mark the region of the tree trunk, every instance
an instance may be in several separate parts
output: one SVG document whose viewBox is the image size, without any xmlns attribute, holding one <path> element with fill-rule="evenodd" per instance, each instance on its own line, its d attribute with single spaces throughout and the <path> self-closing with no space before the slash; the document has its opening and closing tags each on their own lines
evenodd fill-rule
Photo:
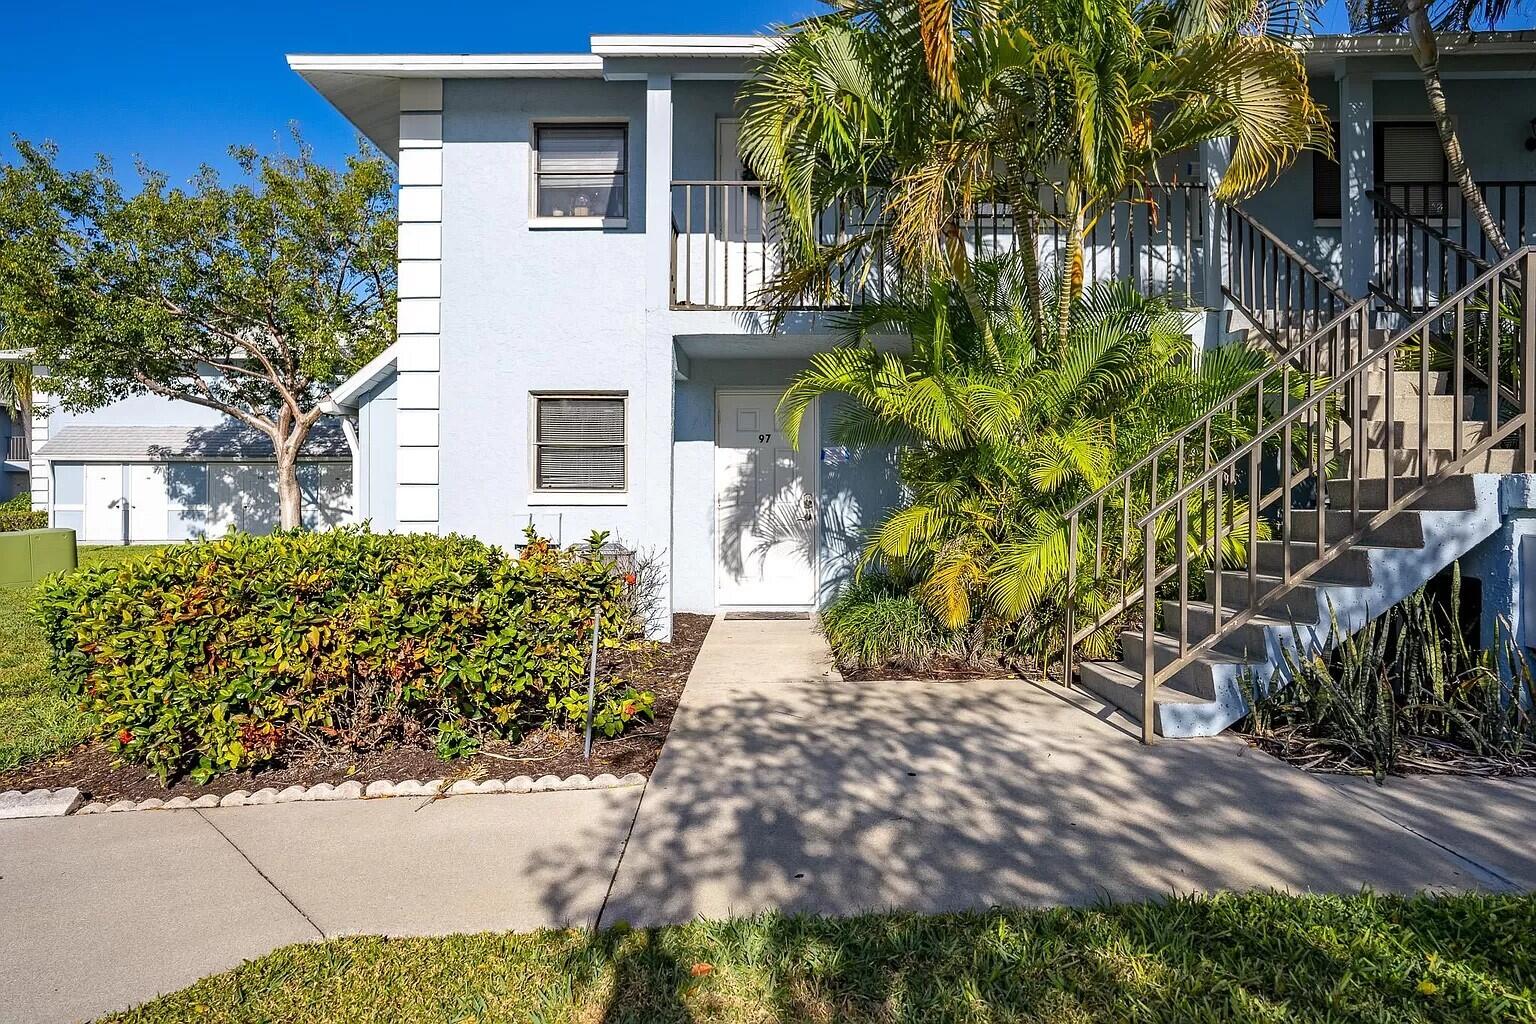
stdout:
<svg viewBox="0 0 1536 1024">
<path fill-rule="evenodd" d="M 1071 220 L 1067 238 L 1067 246 L 1057 302 L 1057 350 L 1065 350 L 1070 332 L 1070 317 L 1073 304 L 1080 295 L 1084 284 L 1084 261 L 1083 238 L 1085 216 L 1078 192 L 1074 188 L 1069 199 Z"/>
<path fill-rule="evenodd" d="M 279 505 L 279 526 L 285 530 L 296 529 L 302 525 L 302 500 L 297 473 L 297 445 L 285 444 L 278 446 L 276 468 Z"/>
<path fill-rule="evenodd" d="M 279 503 L 279 527 L 285 531 L 302 527 L 302 496 L 297 473 L 300 452 L 313 422 L 308 417 L 293 414 L 291 408 L 285 408 L 278 415 L 272 435 L 276 463 L 277 487 Z"/>
<path fill-rule="evenodd" d="M 1459 188 L 1466 208 L 1476 216 L 1484 236 L 1501 257 L 1509 254 L 1510 248 L 1500 226 L 1494 219 L 1472 175 L 1449 114 L 1438 64 L 1438 44 L 1429 14 L 1427 0 L 1407 0 L 1408 26 L 1415 59 L 1422 73 L 1427 99 L 1438 130 L 1450 173 Z"/>
</svg>

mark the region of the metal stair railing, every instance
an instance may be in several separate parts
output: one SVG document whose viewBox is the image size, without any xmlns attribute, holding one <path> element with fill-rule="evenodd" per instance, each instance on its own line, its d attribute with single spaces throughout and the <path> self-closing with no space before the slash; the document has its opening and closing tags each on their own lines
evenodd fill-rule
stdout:
<svg viewBox="0 0 1536 1024">
<path fill-rule="evenodd" d="M 1235 204 L 1225 207 L 1225 270 L 1221 293 L 1276 349 L 1283 352 L 1298 335 L 1305 336 L 1334 319 L 1355 301 L 1324 272 Z"/>
<path fill-rule="evenodd" d="M 1340 370 L 1351 326 L 1366 327 L 1369 301 L 1360 299 L 1281 355 L 1274 364 L 1064 513 L 1066 563 L 1061 655 L 1064 682 L 1072 681 L 1077 648 L 1091 636 L 1132 609 L 1139 595 L 1135 568 L 1141 541 L 1136 525 L 1137 509 L 1155 506 L 1162 495 L 1181 485 L 1189 474 L 1207 471 L 1231 446 L 1233 432 L 1260 432 L 1268 419 L 1277 419 L 1289 412 L 1298 381 L 1312 381 Z M 1254 506 L 1270 504 L 1289 489 L 1279 483 L 1269 492 L 1259 492 L 1261 474 L 1252 473 Z M 1085 588 L 1097 590 L 1081 623 L 1078 606 Z M 1081 548 L 1085 540 L 1092 544 L 1092 565 L 1082 565 Z"/>
<path fill-rule="evenodd" d="M 1141 686 L 1143 741 L 1153 741 L 1157 686 L 1319 572 L 1342 553 L 1448 478 L 1496 447 L 1514 448 L 1527 472 L 1536 471 L 1536 375 L 1523 368 L 1536 365 L 1536 248 L 1526 247 L 1499 262 L 1379 346 L 1371 345 L 1368 310 L 1360 303 L 1334 324 L 1341 369 L 1324 382 L 1309 379 L 1303 400 L 1292 404 L 1286 394 L 1283 414 L 1189 480 L 1180 464 L 1176 486 L 1136 520 L 1144 561 L 1139 600 L 1147 637 Z M 1247 489 L 1246 533 L 1249 584 L 1241 604 L 1228 615 L 1221 593 L 1224 515 L 1215 515 L 1210 528 L 1191 535 L 1191 506 L 1224 510 L 1242 485 Z M 1257 560 L 1260 458 L 1271 445 L 1279 449 L 1282 485 L 1268 503 L 1279 502 L 1282 527 L 1280 571 L 1273 587 L 1259 594 Z M 1449 365 L 1453 391 L 1452 438 L 1445 463 L 1431 474 L 1429 440 L 1432 336 L 1450 339 Z M 1382 376 L 1382 479 L 1367 508 L 1362 493 L 1366 470 L 1366 408 L 1372 372 Z M 1197 641 L 1189 631 L 1190 569 L 1206 562 L 1213 563 L 1212 629 Z M 1177 615 L 1164 627 L 1177 637 L 1177 655 L 1159 668 L 1151 647 L 1160 585 L 1176 578 Z M 1318 521 L 1314 550 L 1302 564 L 1294 564 L 1290 529 L 1293 498 L 1304 500 L 1314 494 Z M 1482 437 L 1472 442 L 1464 427 L 1470 410 L 1464 386 L 1473 368 L 1499 392 L 1514 393 L 1518 402 L 1484 401 Z M 1417 439 L 1398 441 L 1394 409 L 1397 377 L 1403 372 L 1418 377 Z M 1348 513 L 1348 533 L 1329 542 L 1327 512 Z M 1417 453 L 1417 472 L 1398 473 L 1398 454 Z M 1349 420 L 1349 457 L 1341 459 L 1342 421 Z M 1330 483 L 1348 482 L 1343 499 L 1331 500 Z M 1171 532 L 1174 542 L 1166 558 L 1158 539 Z M 1501 355 L 1507 347 L 1518 354 L 1512 360 Z"/>
<path fill-rule="evenodd" d="M 1453 238 L 1440 227 L 1424 216 L 1412 212 L 1382 192 L 1371 190 L 1366 193 L 1373 203 L 1376 229 L 1375 271 L 1371 284 L 1372 292 L 1393 310 L 1402 315 L 1413 316 L 1435 305 L 1438 297 L 1456 291 L 1473 277 L 1489 269 L 1494 262 L 1478 255 Z M 1416 203 L 1422 209 L 1430 204 Z"/>
</svg>

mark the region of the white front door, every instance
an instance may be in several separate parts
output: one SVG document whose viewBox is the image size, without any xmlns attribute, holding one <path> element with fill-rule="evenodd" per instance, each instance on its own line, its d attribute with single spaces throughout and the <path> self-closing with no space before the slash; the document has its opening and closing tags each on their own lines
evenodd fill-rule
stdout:
<svg viewBox="0 0 1536 1024">
<path fill-rule="evenodd" d="M 717 594 L 720 605 L 765 608 L 785 607 L 804 608 L 814 604 L 817 557 L 815 431 L 814 416 L 808 414 L 802 422 L 798 451 L 780 431 L 775 412 L 782 393 L 765 391 L 721 391 L 717 396 L 716 451 L 715 455 Z"/>
<path fill-rule="evenodd" d="M 166 540 L 169 514 L 166 467 L 159 464 L 137 464 L 129 466 L 130 539 L 136 542 L 154 542 Z"/>
<path fill-rule="evenodd" d="M 87 464 L 84 468 L 84 491 L 83 540 L 90 543 L 107 544 L 121 544 L 125 542 L 125 500 L 122 464 Z"/>
</svg>

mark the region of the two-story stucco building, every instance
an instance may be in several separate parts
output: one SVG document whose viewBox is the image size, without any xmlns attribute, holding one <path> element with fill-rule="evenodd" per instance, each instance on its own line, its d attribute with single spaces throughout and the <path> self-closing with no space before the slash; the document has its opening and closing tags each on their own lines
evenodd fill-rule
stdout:
<svg viewBox="0 0 1536 1024">
<path fill-rule="evenodd" d="M 736 90 L 771 40 L 763 37 L 595 36 L 588 54 L 290 56 L 288 63 L 392 159 L 400 170 L 399 342 L 335 393 L 359 432 L 357 512 L 378 528 L 465 533 L 512 545 L 528 524 L 566 544 L 605 528 L 626 544 L 662 555 L 672 610 L 813 609 L 851 569 L 864 530 L 900 495 L 889 452 L 844 450 L 831 440 L 836 408 L 815 409 L 797 448 L 780 434 L 774 411 L 787 379 L 838 337 L 827 311 L 806 310 L 771 332 L 752 295 L 775 268 L 772 219 L 737 152 Z M 1304 43 L 1316 94 L 1340 122 L 1339 161 L 1307 154 L 1272 188 L 1245 205 L 1245 219 L 1355 297 L 1373 289 L 1390 245 L 1380 225 L 1393 207 L 1468 239 L 1404 38 L 1317 38 Z M 1226 310 L 1244 303 L 1240 264 L 1254 253 L 1207 195 L 1223 164 L 1219 144 L 1172 168 L 1156 214 L 1135 202 L 1099 225 L 1089 269 L 1180 291 L 1210 311 L 1206 343 L 1221 341 Z M 1502 33 L 1448 41 L 1443 69 L 1475 174 L 1487 182 L 1512 235 L 1527 239 L 1526 199 L 1535 176 L 1536 44 L 1530 35 Z M 1013 230 L 995 209 L 977 214 L 977 245 Z M 1399 297 L 1418 302 L 1437 287 L 1428 277 Z"/>
</svg>

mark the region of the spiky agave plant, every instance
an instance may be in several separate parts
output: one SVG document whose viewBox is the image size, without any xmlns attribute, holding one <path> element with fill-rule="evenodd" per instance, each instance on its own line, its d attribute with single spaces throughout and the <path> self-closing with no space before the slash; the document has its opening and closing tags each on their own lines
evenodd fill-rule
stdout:
<svg viewBox="0 0 1536 1024">
<path fill-rule="evenodd" d="M 978 264 L 968 288 L 937 282 L 844 316 L 845 344 L 812 357 L 810 366 L 793 380 L 780 407 L 787 435 L 796 437 L 803 412 L 822 395 L 839 394 L 853 398 L 832 428 L 844 444 L 900 444 L 899 472 L 910 498 L 872 533 L 864 559 L 892 566 L 915 581 L 914 594 L 940 623 L 954 630 L 984 617 L 1036 655 L 1068 602 L 1096 621 L 1118 596 L 1122 577 L 1137 578 L 1140 540 L 1107 534 L 1078 558 L 1096 561 L 1099 572 L 1079 573 L 1073 593 L 1067 593 L 1068 543 L 1064 513 L 1168 436 L 1228 399 L 1271 364 L 1255 347 L 1231 346 L 1194 361 L 1184 312 L 1163 298 L 1142 296 L 1126 283 L 1096 283 L 1069 305 L 1066 325 L 1034 318 L 1024 261 L 1013 255 Z M 1192 501 L 1191 523 L 1225 522 L 1224 556 L 1238 561 L 1246 555 L 1247 505 L 1233 500 L 1208 508 Z M 1226 450 L 1248 439 L 1241 416 L 1213 422 L 1212 448 Z M 1115 519 L 1145 514 L 1148 494 L 1134 492 L 1107 498 Z M 877 349 L 874 337 L 905 333 L 913 343 L 908 356 Z M 1190 538 L 1197 572 L 1212 558 L 1205 536 Z M 1104 656 L 1113 640 L 1108 630 L 1084 647 L 1086 657 Z M 1157 523 L 1159 545 L 1178 543 L 1172 527 Z M 1060 280 L 1048 280 L 1047 292 L 1068 286 Z"/>
</svg>

